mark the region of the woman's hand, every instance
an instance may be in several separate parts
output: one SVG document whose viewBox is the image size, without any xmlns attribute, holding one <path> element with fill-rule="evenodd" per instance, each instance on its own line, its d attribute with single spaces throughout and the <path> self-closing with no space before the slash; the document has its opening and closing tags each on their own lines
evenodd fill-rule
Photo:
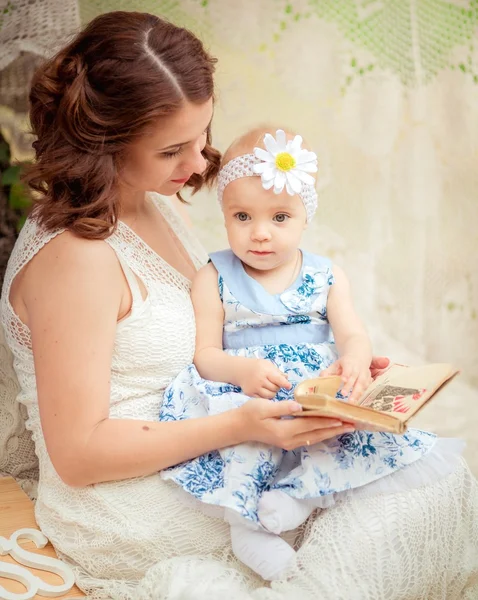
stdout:
<svg viewBox="0 0 478 600">
<path fill-rule="evenodd" d="M 345 424 L 336 419 L 321 417 L 308 417 L 288 419 L 284 419 L 280 417 L 296 415 L 302 410 L 301 405 L 292 401 L 272 402 L 264 399 L 254 398 L 247 402 L 237 410 L 239 421 L 239 437 L 241 442 L 255 441 L 289 450 L 304 446 L 313 445 L 322 441 L 355 430 L 350 424 Z"/>
<path fill-rule="evenodd" d="M 270 399 L 274 397 L 280 388 L 290 389 L 291 385 L 284 373 L 268 359 L 247 359 L 240 362 L 238 367 L 239 371 L 236 379 L 244 394 L 253 397 L 257 397 L 266 399 Z"/>
<path fill-rule="evenodd" d="M 354 355 L 344 355 L 334 362 L 331 366 L 320 373 L 320 377 L 335 375 L 341 376 L 343 383 L 340 392 L 343 396 L 348 397 L 348 402 L 353 403 L 359 399 L 362 394 L 372 381 L 369 365 L 363 362 L 363 360 Z"/>
</svg>

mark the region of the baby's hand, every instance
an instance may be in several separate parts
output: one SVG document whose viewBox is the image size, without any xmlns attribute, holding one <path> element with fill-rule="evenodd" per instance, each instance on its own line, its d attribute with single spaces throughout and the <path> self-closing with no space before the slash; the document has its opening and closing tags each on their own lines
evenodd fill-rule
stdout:
<svg viewBox="0 0 478 600">
<path fill-rule="evenodd" d="M 343 396 L 348 397 L 348 401 L 352 403 L 356 402 L 372 381 L 370 370 L 370 366 L 365 364 L 364 361 L 353 355 L 344 355 L 336 361 L 329 367 L 320 373 L 320 377 L 335 375 L 341 376 L 343 383 L 340 392 Z"/>
<path fill-rule="evenodd" d="M 271 361 L 264 359 L 247 359 L 249 360 L 241 365 L 241 373 L 239 379 L 240 386 L 245 394 L 252 397 L 259 397 L 267 399 L 273 398 L 280 388 L 290 389 L 292 387 L 286 376 Z"/>
</svg>

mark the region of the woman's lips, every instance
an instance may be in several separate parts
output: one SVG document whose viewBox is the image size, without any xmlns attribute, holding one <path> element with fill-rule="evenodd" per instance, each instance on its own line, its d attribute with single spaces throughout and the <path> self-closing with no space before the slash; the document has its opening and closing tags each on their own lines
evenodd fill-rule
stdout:
<svg viewBox="0 0 478 600">
<path fill-rule="evenodd" d="M 179 179 L 172 180 L 172 182 L 179 184 L 183 184 L 187 182 L 189 178 L 188 176 L 187 178 Z"/>
</svg>

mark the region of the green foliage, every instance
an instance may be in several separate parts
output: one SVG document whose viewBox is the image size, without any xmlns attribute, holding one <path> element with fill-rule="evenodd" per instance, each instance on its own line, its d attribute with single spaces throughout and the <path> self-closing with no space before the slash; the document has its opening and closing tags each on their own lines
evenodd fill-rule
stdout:
<svg viewBox="0 0 478 600">
<path fill-rule="evenodd" d="M 29 189 L 22 181 L 22 176 L 27 163 L 11 164 L 11 159 L 8 145 L 3 139 L 0 143 L 0 183 L 8 199 L 8 204 L 17 217 L 17 231 L 20 231 L 28 215 L 31 205 L 31 197 Z"/>
<path fill-rule="evenodd" d="M 1 178 L 1 184 L 4 186 L 10 186 L 15 184 L 19 180 L 21 169 L 20 165 L 13 165 L 15 166 L 10 166 L 2 173 Z"/>
</svg>

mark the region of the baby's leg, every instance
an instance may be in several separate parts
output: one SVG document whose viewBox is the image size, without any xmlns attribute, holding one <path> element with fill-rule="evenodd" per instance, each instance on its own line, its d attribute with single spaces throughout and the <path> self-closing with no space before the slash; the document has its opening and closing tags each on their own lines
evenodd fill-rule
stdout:
<svg viewBox="0 0 478 600">
<path fill-rule="evenodd" d="M 273 489 L 263 494 L 259 501 L 258 508 L 258 516 L 261 523 L 266 529 L 272 533 L 277 534 L 294 529 L 303 523 L 317 507 L 324 507 L 334 503 L 333 498 L 328 502 L 322 497 L 315 499 L 299 500 L 278 489 Z"/>
<path fill-rule="evenodd" d="M 278 536 L 255 528 L 236 512 L 231 510 L 226 510 L 226 520 L 231 524 L 231 541 L 233 550 L 238 559 L 264 579 L 269 581 L 280 579 L 284 572 L 295 556 L 295 552 L 291 546 Z"/>
</svg>

